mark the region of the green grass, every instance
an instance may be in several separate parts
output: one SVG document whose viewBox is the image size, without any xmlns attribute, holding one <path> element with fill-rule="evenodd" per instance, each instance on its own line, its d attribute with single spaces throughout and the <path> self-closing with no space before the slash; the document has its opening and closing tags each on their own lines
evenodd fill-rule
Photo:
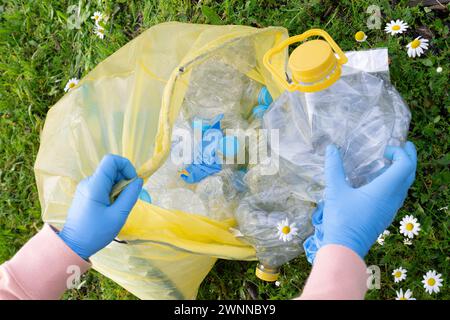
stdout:
<svg viewBox="0 0 450 320">
<path fill-rule="evenodd" d="M 449 19 L 445 20 L 446 14 L 427 10 L 422 7 L 407 7 L 407 1 L 306 1 L 256 0 L 198 1 L 169 0 L 165 1 L 61 1 L 7 0 L 0 4 L 0 262 L 7 260 L 41 227 L 40 209 L 33 171 L 33 165 L 39 145 L 39 137 L 48 109 L 64 95 L 63 88 L 69 78 L 82 77 L 105 58 L 152 25 L 167 21 L 222 24 L 240 24 L 258 27 L 285 26 L 292 36 L 313 27 L 325 28 L 345 51 L 387 46 L 390 52 L 392 81 L 412 110 L 410 138 L 417 146 L 419 157 L 417 177 L 403 208 L 399 212 L 384 246 L 374 245 L 367 258 L 367 263 L 380 266 L 382 275 L 381 289 L 368 291 L 368 299 L 392 299 L 399 288 L 411 289 L 417 299 L 449 299 L 449 215 L 450 153 L 448 80 L 449 76 Z M 302 255 L 283 267 L 279 287 L 257 280 L 254 274 L 255 263 L 219 261 L 200 287 L 198 298 L 203 299 L 287 299 L 298 295 L 311 269 Z M 84 278 L 85 282 L 80 290 L 71 290 L 64 296 L 68 299 L 134 299 L 131 294 L 96 272 L 90 271 Z M 386 20 L 403 18 L 411 27 L 405 35 L 395 37 L 389 36 L 381 30 L 367 30 L 367 6 L 377 3 L 381 8 L 383 29 Z M 422 226 L 422 230 L 411 246 L 404 246 L 398 230 L 399 222 L 406 213 L 417 217 Z M 418 34 L 431 38 L 431 48 L 421 58 L 409 59 L 404 46 Z M 439 294 L 429 295 L 422 289 L 422 275 L 433 268 L 444 276 L 444 286 Z M 88 18 L 96 10 L 109 13 L 111 17 L 107 25 L 105 40 L 99 40 L 92 32 L 93 22 Z M 68 29 L 68 6 L 80 3 L 82 12 L 91 13 L 79 29 Z M 394 284 L 391 272 L 401 265 L 409 271 L 405 282 Z M 361 44 L 355 42 L 353 36 L 357 30 L 364 30 L 368 36 L 368 42 Z M 444 69 L 442 73 L 435 72 L 438 65 Z"/>
</svg>

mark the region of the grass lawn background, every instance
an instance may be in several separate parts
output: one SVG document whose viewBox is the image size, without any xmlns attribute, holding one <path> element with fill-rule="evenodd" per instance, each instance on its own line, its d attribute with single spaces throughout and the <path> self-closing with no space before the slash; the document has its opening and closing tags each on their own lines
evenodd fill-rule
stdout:
<svg viewBox="0 0 450 320">
<path fill-rule="evenodd" d="M 400 288 L 413 290 L 416 299 L 449 299 L 449 185 L 450 179 L 448 78 L 449 74 L 449 51 L 447 39 L 449 31 L 448 11 L 430 10 L 420 6 L 408 7 L 408 1 L 304 1 L 256 0 L 198 1 L 169 0 L 165 1 L 61 1 L 7 0 L 0 3 L 0 263 L 10 258 L 42 225 L 39 202 L 34 179 L 33 166 L 39 145 L 39 135 L 49 108 L 64 95 L 64 85 L 72 77 L 81 78 L 108 56 L 152 25 L 167 21 L 220 24 L 238 24 L 258 27 L 285 26 L 291 35 L 298 34 L 310 28 L 324 28 L 345 51 L 381 47 L 389 47 L 391 79 L 413 112 L 409 138 L 418 146 L 418 161 L 417 178 L 410 191 L 408 198 L 390 229 L 391 233 L 383 247 L 375 243 L 366 260 L 368 265 L 378 265 L 381 269 L 381 289 L 368 291 L 367 299 L 393 299 Z M 202 284 L 198 295 L 198 299 L 288 299 L 298 295 L 311 269 L 303 255 L 283 267 L 279 286 L 259 281 L 254 274 L 255 263 L 220 260 Z M 68 299 L 136 299 L 131 294 L 95 271 L 90 271 L 84 278 L 84 283 L 80 289 L 67 292 L 64 297 Z M 409 213 L 418 218 L 422 230 L 411 246 L 404 245 L 402 236 L 399 232 L 399 220 Z M 422 287 L 422 276 L 432 268 L 443 275 L 444 282 L 440 294 L 428 295 Z M 430 49 L 420 58 L 408 58 L 405 45 L 419 35 L 430 39 Z M 106 27 L 106 37 L 102 40 L 93 34 L 94 23 L 89 17 L 97 10 L 111 15 Z M 408 32 L 399 36 L 390 36 L 383 32 L 385 23 L 392 19 L 402 19 L 410 25 Z M 370 15 L 365 11 L 372 3 L 381 7 L 381 30 L 369 30 L 365 24 Z M 79 5 L 86 18 L 79 29 L 69 27 L 71 19 L 70 5 Z M 394 283 L 391 272 L 401 266 L 408 270 L 407 279 L 400 283 Z M 369 40 L 361 45 L 354 40 L 354 35 L 359 29 L 367 33 Z M 439 65 L 444 70 L 440 73 L 435 71 Z"/>
</svg>

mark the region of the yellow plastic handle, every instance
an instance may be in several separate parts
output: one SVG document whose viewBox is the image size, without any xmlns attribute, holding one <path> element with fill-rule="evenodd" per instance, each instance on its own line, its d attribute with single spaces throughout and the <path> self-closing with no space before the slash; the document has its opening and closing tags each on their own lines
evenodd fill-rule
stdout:
<svg viewBox="0 0 450 320">
<path fill-rule="evenodd" d="M 296 83 L 289 84 L 286 79 L 284 74 L 277 71 L 270 61 L 274 55 L 279 53 L 291 44 L 303 41 L 313 36 L 320 36 L 325 39 L 339 58 L 337 61 L 339 65 L 345 64 L 348 60 L 344 53 L 328 33 L 321 29 L 312 29 L 298 35 L 288 38 L 266 52 L 263 58 L 264 65 L 270 72 L 287 90 L 292 91 L 298 90 L 304 92 L 312 92 L 321 90 L 327 87 L 334 82 L 340 77 L 340 68 L 327 79 L 320 83 L 309 85 L 303 85 Z"/>
</svg>

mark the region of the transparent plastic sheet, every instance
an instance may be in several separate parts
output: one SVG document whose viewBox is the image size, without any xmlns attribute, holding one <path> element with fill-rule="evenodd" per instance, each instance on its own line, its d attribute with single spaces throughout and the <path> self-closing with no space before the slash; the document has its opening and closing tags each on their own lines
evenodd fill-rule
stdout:
<svg viewBox="0 0 450 320">
<path fill-rule="evenodd" d="M 222 61 L 242 73 L 241 80 L 248 83 L 256 82 L 266 85 L 273 94 L 280 94 L 282 90 L 273 81 L 262 63 L 263 54 L 275 44 L 287 38 L 287 29 L 275 27 L 260 29 L 242 26 L 217 26 L 174 23 L 164 23 L 151 28 L 127 44 L 101 63 L 85 77 L 49 111 L 41 137 L 41 143 L 35 165 L 35 172 L 44 221 L 58 227 L 63 225 L 77 185 L 80 180 L 92 174 L 103 156 L 108 153 L 118 154 L 129 158 L 137 169 L 139 175 L 146 180 L 165 163 L 171 148 L 172 129 L 182 110 L 182 106 L 196 68 L 206 61 Z M 194 299 L 201 282 L 218 258 L 244 260 L 256 260 L 254 248 L 238 239 L 229 230 L 237 223 L 232 219 L 218 221 L 198 214 L 166 209 L 138 200 L 119 236 L 125 243 L 112 242 L 109 246 L 92 257 L 93 268 L 99 271 L 142 299 Z M 284 64 L 286 55 L 282 55 L 277 63 L 281 68 Z M 241 115 L 249 111 L 242 110 Z"/>
</svg>

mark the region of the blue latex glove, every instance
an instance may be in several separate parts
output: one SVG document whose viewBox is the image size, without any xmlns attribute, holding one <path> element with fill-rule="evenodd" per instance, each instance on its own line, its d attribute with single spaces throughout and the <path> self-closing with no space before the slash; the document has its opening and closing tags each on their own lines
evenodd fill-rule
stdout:
<svg viewBox="0 0 450 320">
<path fill-rule="evenodd" d="M 323 202 L 319 202 L 317 207 L 312 216 L 312 224 L 314 228 L 314 234 L 308 237 L 303 244 L 304 249 L 307 260 L 312 265 L 316 254 L 322 245 L 323 237 Z"/>
<path fill-rule="evenodd" d="M 218 161 L 216 151 L 223 136 L 220 126 L 220 122 L 223 117 L 223 113 L 211 120 L 205 122 L 209 123 L 205 125 L 202 120 L 194 121 L 193 127 L 202 128 L 202 139 L 199 143 L 199 147 L 194 149 L 194 163 L 187 166 L 183 170 L 180 176 L 185 182 L 192 184 L 198 183 L 205 178 L 221 171 L 222 166 Z"/>
<path fill-rule="evenodd" d="M 326 154 L 325 172 L 326 184 L 323 214 L 321 229 L 315 240 L 315 245 L 337 244 L 345 246 L 356 252 L 361 258 L 365 256 L 377 238 L 392 222 L 397 212 L 402 205 L 407 195 L 407 191 L 414 181 L 417 161 L 416 149 L 411 142 L 407 142 L 404 147 L 398 147 L 388 146 L 385 151 L 385 157 L 392 161 L 392 165 L 370 183 L 359 188 L 352 188 L 346 180 L 343 165 L 339 152 L 335 146 L 328 146 Z M 322 212 L 318 210 L 314 219 L 320 222 Z"/>
<path fill-rule="evenodd" d="M 59 235 L 66 244 L 83 259 L 87 259 L 110 243 L 117 235 L 125 223 L 130 212 L 137 200 L 142 187 L 143 181 L 139 178 L 130 183 L 119 195 L 117 199 L 111 204 L 109 199 L 112 188 L 117 182 L 126 179 L 134 179 L 137 175 L 135 169 L 128 159 L 115 155 L 107 155 L 102 160 L 94 174 L 79 183 L 65 224 Z"/>
<path fill-rule="evenodd" d="M 221 165 L 219 164 L 210 165 L 202 164 L 192 164 L 188 166 L 181 172 L 180 177 L 186 182 L 190 184 L 194 184 L 199 182 L 205 178 L 221 171 Z"/>
</svg>

